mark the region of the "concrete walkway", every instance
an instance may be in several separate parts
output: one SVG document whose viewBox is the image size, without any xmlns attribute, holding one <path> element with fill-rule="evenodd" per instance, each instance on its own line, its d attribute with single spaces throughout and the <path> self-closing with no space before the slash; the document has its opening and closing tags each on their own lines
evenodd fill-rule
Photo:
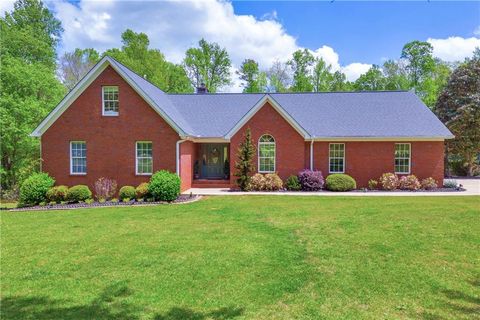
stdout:
<svg viewBox="0 0 480 320">
<path fill-rule="evenodd" d="M 448 191 L 440 192 L 430 192 L 426 191 L 412 192 L 387 192 L 383 191 L 361 192 L 357 191 L 345 192 L 331 192 L 327 191 L 311 192 L 291 192 L 287 191 L 283 192 L 250 192 L 230 191 L 230 189 L 218 188 L 192 188 L 187 190 L 182 194 L 207 195 L 226 195 L 230 196 L 249 195 L 264 195 L 287 196 L 471 196 L 473 195 L 480 196 L 480 179 L 456 179 L 458 183 L 462 185 L 465 191 L 457 192 Z"/>
</svg>

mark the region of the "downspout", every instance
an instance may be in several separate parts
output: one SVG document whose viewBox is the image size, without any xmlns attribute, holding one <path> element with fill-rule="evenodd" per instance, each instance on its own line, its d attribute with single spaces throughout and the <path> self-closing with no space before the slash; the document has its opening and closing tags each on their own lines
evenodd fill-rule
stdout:
<svg viewBox="0 0 480 320">
<path fill-rule="evenodd" d="M 176 142 L 176 173 L 179 177 L 180 175 L 180 144 L 187 140 L 181 139 Z"/>
<path fill-rule="evenodd" d="M 310 146 L 310 170 L 314 171 L 313 170 L 313 160 L 314 162 L 313 152 L 314 148 L 313 147 L 314 140 L 312 138 Z"/>
</svg>

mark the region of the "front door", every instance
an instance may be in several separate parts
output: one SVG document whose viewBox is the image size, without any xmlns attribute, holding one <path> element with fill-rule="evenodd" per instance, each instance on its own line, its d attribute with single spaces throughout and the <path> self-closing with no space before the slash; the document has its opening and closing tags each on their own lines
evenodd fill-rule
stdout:
<svg viewBox="0 0 480 320">
<path fill-rule="evenodd" d="M 225 144 L 211 143 L 213 144 L 202 144 L 201 151 L 201 178 L 208 179 L 224 179 L 224 171 L 225 161 L 227 157 L 227 145 Z"/>
</svg>

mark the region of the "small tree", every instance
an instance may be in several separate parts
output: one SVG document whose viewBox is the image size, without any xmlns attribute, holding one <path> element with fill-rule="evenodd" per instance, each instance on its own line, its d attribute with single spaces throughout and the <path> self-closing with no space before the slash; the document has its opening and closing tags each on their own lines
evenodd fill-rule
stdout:
<svg viewBox="0 0 480 320">
<path fill-rule="evenodd" d="M 435 109 L 438 117 L 442 120 L 455 136 L 456 138 L 447 142 L 447 152 L 453 155 L 458 155 L 462 157 L 468 176 L 472 176 L 477 166 L 477 158 L 480 153 L 480 96 L 479 92 L 480 84 L 480 58 L 474 56 L 474 58 L 468 60 L 453 71 L 447 84 L 442 93 L 439 97 Z"/>
<path fill-rule="evenodd" d="M 235 163 L 235 175 L 237 178 L 236 182 L 241 190 L 247 190 L 249 184 L 250 178 L 250 173 L 255 171 L 255 167 L 252 162 L 255 152 L 255 148 L 252 141 L 251 136 L 251 132 L 248 127 L 245 133 L 243 142 L 241 142 L 237 152 L 237 160 Z"/>
</svg>

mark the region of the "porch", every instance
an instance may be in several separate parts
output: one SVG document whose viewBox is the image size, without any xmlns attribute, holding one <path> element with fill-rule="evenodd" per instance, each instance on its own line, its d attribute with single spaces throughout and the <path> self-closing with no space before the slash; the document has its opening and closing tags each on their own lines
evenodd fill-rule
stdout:
<svg viewBox="0 0 480 320">
<path fill-rule="evenodd" d="M 222 143 L 205 143 L 193 143 L 191 150 L 192 154 L 192 162 L 193 170 L 191 179 L 191 188 L 230 188 L 231 184 L 230 179 L 231 166 L 230 161 L 230 147 L 229 143 L 220 142 Z"/>
</svg>

